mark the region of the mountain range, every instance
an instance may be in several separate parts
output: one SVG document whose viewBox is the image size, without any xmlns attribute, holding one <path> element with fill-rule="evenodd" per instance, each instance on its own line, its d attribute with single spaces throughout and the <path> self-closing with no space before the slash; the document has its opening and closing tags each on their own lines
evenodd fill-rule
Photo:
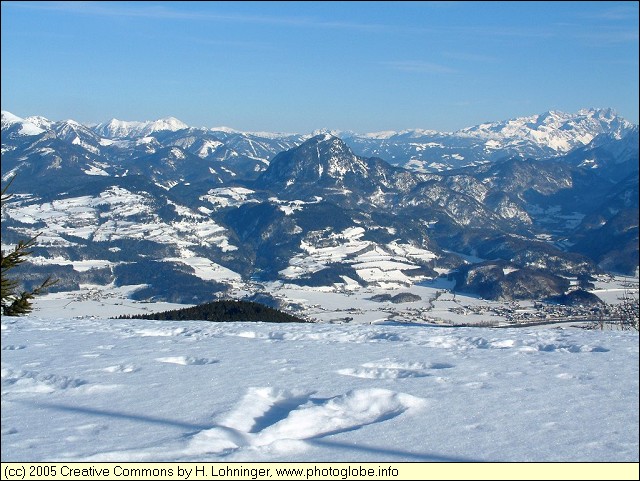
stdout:
<svg viewBox="0 0 640 481">
<path fill-rule="evenodd" d="M 2 209 L 2 248 L 40 231 L 39 246 L 23 274 L 28 284 L 50 273 L 61 280 L 56 288 L 70 290 L 87 283 L 139 286 L 136 298 L 200 303 L 241 288 L 258 291 L 261 282 L 283 282 L 347 290 L 361 286 L 397 287 L 447 275 L 456 279 L 456 290 L 495 299 L 542 298 L 564 294 L 572 285 L 598 272 L 638 273 L 638 128 L 608 109 L 591 109 L 572 114 L 557 112 L 485 124 L 448 133 L 421 130 L 359 134 L 326 130 L 305 134 L 246 133 L 226 128 L 193 128 L 172 117 L 150 122 L 111 121 L 94 125 L 2 113 L 2 180 L 16 176 L 11 186 L 13 197 Z"/>
</svg>

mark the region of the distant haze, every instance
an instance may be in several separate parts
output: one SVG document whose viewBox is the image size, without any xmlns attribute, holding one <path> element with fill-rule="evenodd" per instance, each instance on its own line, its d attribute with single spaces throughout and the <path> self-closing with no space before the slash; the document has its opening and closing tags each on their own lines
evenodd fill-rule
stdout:
<svg viewBox="0 0 640 481">
<path fill-rule="evenodd" d="M 85 123 L 102 123 L 112 118 L 143 121 L 173 116 L 192 126 L 228 126 L 242 131 L 307 132 L 322 128 L 368 132 L 415 128 L 452 131 L 484 122 L 509 119 L 552 110 L 574 112 L 584 108 L 611 108 L 632 123 L 638 124 L 638 2 L 59 2 L 9 2 L 1 4 L 1 108 L 22 117 L 39 114 L 51 119 L 73 119 Z"/>
</svg>

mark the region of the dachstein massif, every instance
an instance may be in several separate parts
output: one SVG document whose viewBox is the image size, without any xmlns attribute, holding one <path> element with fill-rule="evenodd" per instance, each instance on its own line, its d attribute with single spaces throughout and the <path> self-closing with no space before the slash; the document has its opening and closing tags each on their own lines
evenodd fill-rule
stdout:
<svg viewBox="0 0 640 481">
<path fill-rule="evenodd" d="M 136 285 L 135 298 L 190 303 L 206 302 L 240 290 L 260 298 L 260 285 L 273 281 L 334 289 L 407 286 L 443 276 L 456 280 L 455 291 L 493 299 L 542 299 L 566 293 L 572 282 L 586 282 L 597 273 L 638 274 L 638 128 L 609 110 L 588 110 L 570 114 L 555 111 L 448 132 L 417 130 L 363 134 L 327 131 L 302 134 L 247 133 L 224 128 L 193 128 L 173 118 L 147 122 L 112 121 L 88 126 L 71 120 L 52 121 L 42 117 L 21 117 L 2 111 L 2 185 L 15 176 L 9 190 L 13 197 L 2 209 L 2 248 L 40 232 L 39 244 L 21 274 L 28 288 L 50 274 L 59 279 L 56 290 L 77 290 L 81 284 Z"/>
</svg>

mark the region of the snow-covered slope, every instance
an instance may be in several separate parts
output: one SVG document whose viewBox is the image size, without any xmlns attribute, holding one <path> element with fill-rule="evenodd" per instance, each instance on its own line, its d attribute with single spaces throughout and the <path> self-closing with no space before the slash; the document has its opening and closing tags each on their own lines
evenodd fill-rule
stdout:
<svg viewBox="0 0 640 481">
<path fill-rule="evenodd" d="M 168 117 L 154 121 L 123 121 L 114 118 L 107 122 L 98 124 L 93 128 L 95 132 L 104 137 L 110 139 L 116 139 L 145 137 L 155 132 L 166 131 L 177 131 L 189 128 L 189 126 L 174 117 Z"/>
<path fill-rule="evenodd" d="M 576 147 L 580 147 L 589 144 L 598 134 L 609 133 L 620 139 L 622 133 L 627 131 L 633 127 L 630 123 L 619 117 L 610 109 L 584 109 L 574 114 L 569 114 L 557 111 L 549 111 L 543 114 L 513 119 L 501 122 L 485 123 L 455 132 L 459 135 L 483 139 L 491 143 L 491 148 L 520 147 L 528 143 L 543 148 L 547 148 L 559 153 L 565 153 Z"/>
<path fill-rule="evenodd" d="M 314 136 L 325 134 L 341 137 L 357 155 L 381 157 L 392 164 L 420 171 L 433 172 L 502 159 L 510 156 L 540 158 L 560 155 L 586 145 L 599 135 L 606 134 L 618 139 L 634 127 L 610 109 L 584 109 L 574 114 L 552 111 L 537 115 L 481 124 L 454 132 L 442 132 L 420 129 L 359 134 L 348 131 L 342 132 L 324 129 L 308 134 L 294 134 L 259 132 L 242 132 L 224 127 L 209 129 L 191 127 L 173 117 L 150 121 L 126 121 L 115 119 L 92 126 L 83 126 L 98 135 L 103 146 L 118 146 L 121 150 L 128 145 L 124 140 L 138 141 L 152 136 L 163 144 L 179 146 L 201 157 L 221 160 L 238 159 L 253 159 L 263 163 L 253 166 L 258 172 L 264 170 L 268 161 L 281 151 L 289 149 Z M 36 135 L 55 129 L 59 131 L 66 125 L 67 131 L 72 121 L 53 122 L 43 117 L 34 116 L 23 119 L 3 110 L 3 130 L 11 126 L 22 135 Z"/>
<path fill-rule="evenodd" d="M 503 121 L 488 122 L 453 132 L 439 132 L 416 129 L 397 132 L 383 132 L 375 134 L 345 135 L 344 140 L 360 155 L 381 157 L 394 164 L 420 171 L 439 171 L 503 159 L 508 157 L 533 158 L 546 158 L 565 154 L 573 149 L 587 145 L 598 135 L 607 134 L 619 139 L 635 127 L 610 109 L 583 109 L 574 114 L 555 111 Z"/>
<path fill-rule="evenodd" d="M 573 277 L 596 273 L 598 266 L 632 274 L 637 267 L 637 224 L 630 223 L 637 205 L 637 129 L 609 110 L 589 110 L 570 115 L 554 112 L 441 134 L 420 130 L 359 136 L 351 132 L 320 131 L 314 135 L 243 133 L 224 128 L 218 130 L 193 128 L 173 118 L 142 122 L 111 121 L 99 126 L 86 126 L 72 120 L 54 121 L 39 117 L 21 118 L 2 112 L 2 176 L 5 181 L 17 175 L 12 187 L 15 196 L 4 206 L 2 230 L 7 243 L 42 231 L 38 273 L 67 279 L 66 289 L 83 283 L 144 282 L 142 272 L 165 287 L 151 295 L 188 301 L 191 282 L 175 282 L 174 275 L 206 284 L 197 296 L 202 299 L 225 290 L 209 281 L 271 281 L 278 280 L 339 289 L 370 285 L 403 286 L 436 277 L 464 264 L 462 255 L 513 262 L 509 269 L 525 267 L 552 269 L 554 274 Z M 433 161 L 442 166 L 480 164 L 449 172 L 426 173 L 394 166 L 383 159 L 358 155 L 352 146 L 375 145 L 384 151 L 438 153 Z M 616 216 L 618 220 L 606 248 L 586 245 L 591 233 Z M 570 144 L 581 145 L 593 137 L 593 141 L 558 158 L 557 154 Z M 399 154 L 394 163 L 402 163 L 401 157 L 419 168 L 421 160 Z M 88 262 L 101 268 L 77 270 L 77 262 Z M 534 145 L 535 159 L 521 160 Z M 470 158 L 461 151 L 491 153 Z M 170 266 L 173 270 L 159 275 L 159 269 Z M 486 147 L 491 143 L 502 143 L 495 149 Z M 580 254 L 568 251 L 577 244 Z"/>
<path fill-rule="evenodd" d="M 33 123 L 26 119 L 23 119 L 7 111 L 1 111 L 1 124 L 3 136 L 12 132 L 18 135 L 27 136 L 33 136 L 41 134 L 45 131 L 44 129 L 39 127 L 36 123 Z"/>
<path fill-rule="evenodd" d="M 610 331 L 457 328 L 443 329 L 413 326 L 372 325 L 224 323 L 56 318 L 41 312 L 32 317 L 2 318 L 2 461 L 224 461 L 256 461 L 563 462 L 638 462 L 638 333 Z"/>
</svg>

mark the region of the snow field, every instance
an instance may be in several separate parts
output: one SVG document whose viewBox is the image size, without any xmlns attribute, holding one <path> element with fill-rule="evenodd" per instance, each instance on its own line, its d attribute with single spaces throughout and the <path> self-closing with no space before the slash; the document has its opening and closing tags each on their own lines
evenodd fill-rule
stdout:
<svg viewBox="0 0 640 481">
<path fill-rule="evenodd" d="M 30 317 L 2 319 L 2 461 L 502 461 L 638 461 L 638 335 L 629 332 L 540 329 L 437 328 L 421 326 L 326 324 L 292 325 L 57 318 Z"/>
<path fill-rule="evenodd" d="M 365 282 L 385 286 L 409 285 L 416 281 L 402 272 L 407 270 L 419 269 L 420 265 L 412 262 L 419 261 L 427 261 L 437 257 L 432 252 L 407 244 L 400 244 L 395 241 L 383 246 L 370 241 L 361 240 L 367 231 L 361 227 L 355 226 L 346 229 L 339 233 L 319 232 L 311 233 L 313 240 L 302 240 L 300 247 L 303 252 L 290 259 L 288 267 L 279 273 L 285 278 L 292 279 L 317 272 L 325 268 L 332 263 L 351 264 L 359 277 Z"/>
<path fill-rule="evenodd" d="M 6 214 L 11 218 L 27 224 L 46 223 L 46 234 L 39 239 L 43 245 L 70 245 L 63 236 L 70 235 L 89 240 L 108 241 L 127 238 L 152 240 L 156 242 L 184 247 L 196 245 L 215 245 L 225 252 L 238 249 L 230 244 L 223 227 L 201 214 L 173 204 L 182 218 L 178 221 L 165 223 L 154 212 L 153 199 L 148 195 L 135 194 L 121 187 L 111 187 L 95 197 L 87 196 L 54 200 L 43 204 L 34 204 L 37 200 L 29 199 L 6 206 Z M 99 212 L 102 205 L 108 205 L 108 212 Z M 24 230 L 25 235 L 30 235 L 29 229 L 17 229 L 19 231 Z M 140 222 L 140 217 L 144 217 L 144 222 Z"/>
</svg>

